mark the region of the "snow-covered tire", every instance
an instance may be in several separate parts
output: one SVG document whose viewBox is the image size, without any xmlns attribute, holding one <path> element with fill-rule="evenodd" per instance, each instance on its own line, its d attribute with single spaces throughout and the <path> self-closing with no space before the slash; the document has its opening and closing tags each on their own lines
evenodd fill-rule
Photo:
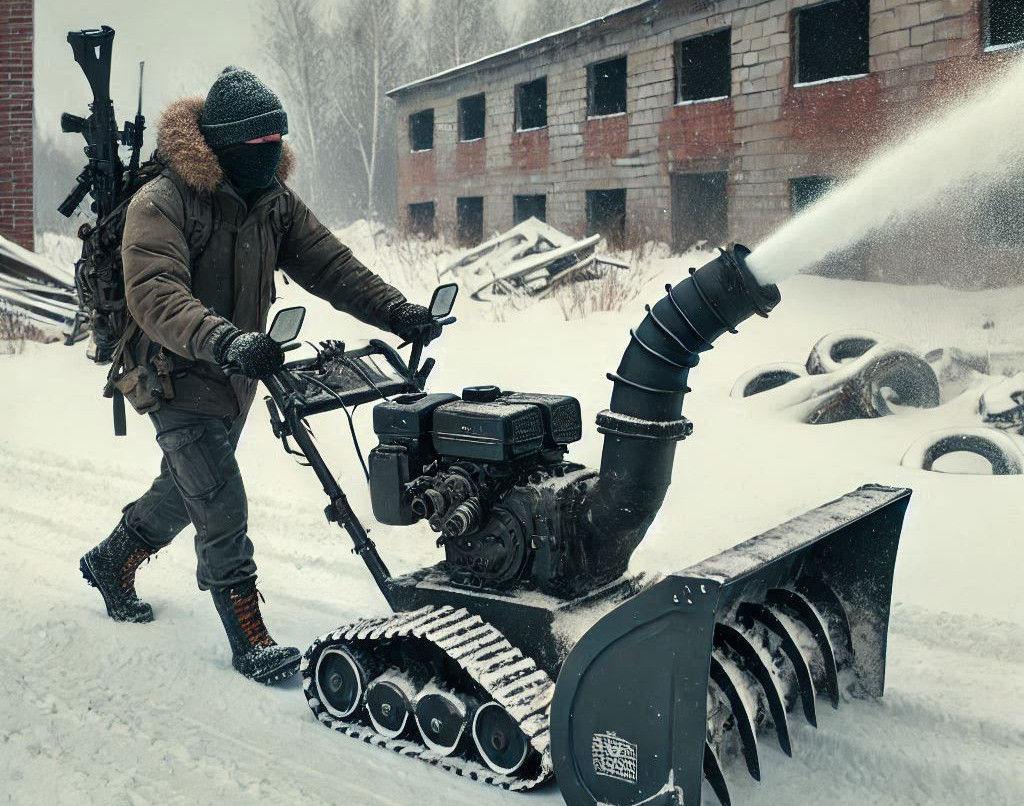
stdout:
<svg viewBox="0 0 1024 806">
<path fill-rule="evenodd" d="M 941 392 L 938 380 L 930 365 L 916 354 L 897 348 L 878 356 L 865 367 L 859 378 L 866 384 L 865 391 L 870 395 L 876 415 L 885 416 L 895 413 L 893 406 L 920 408 L 935 408 L 941 404 Z M 892 395 L 886 395 L 884 390 L 889 390 Z"/>
<path fill-rule="evenodd" d="M 950 453 L 961 452 L 973 453 L 984 458 L 992 465 L 992 475 L 1019 475 L 1024 473 L 1024 451 L 1017 440 L 1004 433 L 991 428 L 977 428 L 948 429 L 927 434 L 913 443 L 902 458 L 901 465 L 930 471 L 938 459 Z"/>
<path fill-rule="evenodd" d="M 887 339 L 879 334 L 868 331 L 842 331 L 824 335 L 812 348 L 805 365 L 807 373 L 811 375 L 819 375 L 831 372 L 839 368 L 844 362 L 861 357 L 869 350 Z"/>
<path fill-rule="evenodd" d="M 806 377 L 807 371 L 803 365 L 791 362 L 778 362 L 753 368 L 742 374 L 736 381 L 731 392 L 731 396 L 737 398 L 744 398 L 777 388 L 801 377 Z"/>
</svg>

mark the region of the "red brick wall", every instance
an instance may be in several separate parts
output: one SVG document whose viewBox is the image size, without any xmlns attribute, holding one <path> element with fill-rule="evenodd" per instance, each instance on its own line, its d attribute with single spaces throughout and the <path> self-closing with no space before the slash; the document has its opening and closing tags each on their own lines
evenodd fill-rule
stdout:
<svg viewBox="0 0 1024 806">
<path fill-rule="evenodd" d="M 0 235 L 30 249 L 34 248 L 33 190 L 33 0 L 0 0 Z"/>
<path fill-rule="evenodd" d="M 700 103 L 667 106 L 659 128 L 659 148 L 662 159 L 677 169 L 687 165 L 691 161 L 698 161 L 709 158 L 731 156 L 736 150 L 734 139 L 734 112 L 732 98 L 722 100 Z"/>
<path fill-rule="evenodd" d="M 457 174 L 473 174 L 485 172 L 487 164 L 487 140 L 483 138 L 475 140 L 457 143 L 455 154 L 455 170 Z"/>
<path fill-rule="evenodd" d="M 511 136 L 511 161 L 513 170 L 523 172 L 542 171 L 547 169 L 549 165 L 549 136 L 547 128 L 519 132 L 514 132 Z"/>
<path fill-rule="evenodd" d="M 610 163 L 612 159 L 625 157 L 629 150 L 629 120 L 626 114 L 614 115 L 616 116 L 588 118 L 582 126 L 583 138 L 583 156 L 588 163 Z"/>
</svg>

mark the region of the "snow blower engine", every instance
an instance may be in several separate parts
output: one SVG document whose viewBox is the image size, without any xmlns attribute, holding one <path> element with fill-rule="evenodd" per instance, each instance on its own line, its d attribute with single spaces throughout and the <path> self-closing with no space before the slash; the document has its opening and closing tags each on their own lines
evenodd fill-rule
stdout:
<svg viewBox="0 0 1024 806">
<path fill-rule="evenodd" d="M 599 471 L 567 460 L 568 446 L 582 437 L 581 405 L 569 395 L 501 391 L 497 386 L 469 386 L 459 395 L 424 391 L 433 360 L 420 363 L 422 343 L 414 343 L 408 362 L 381 340 L 353 350 L 338 341 L 322 342 L 315 358 L 294 361 L 266 381 L 274 433 L 313 468 L 330 500 L 326 518 L 344 528 L 392 611 L 344 625 L 314 641 L 303 658 L 304 695 L 317 720 L 342 734 L 510 791 L 530 789 L 554 776 L 568 806 L 699 806 L 704 781 L 722 804 L 731 803 L 724 770 L 737 763 L 760 779 L 759 741 L 769 740 L 791 755 L 789 721 L 796 712 L 814 726 L 821 698 L 835 708 L 843 696 L 881 696 L 893 571 L 909 490 L 867 485 L 681 572 L 630 576 L 629 561 L 665 500 L 678 443 L 693 431 L 682 410 L 689 372 L 717 338 L 755 314 L 767 316 L 780 300 L 777 288 L 759 284 L 744 263 L 748 250 L 737 244 L 667 291 L 633 331 L 615 373 L 610 405 L 596 417 L 605 442 Z M 445 555 L 437 564 L 398 577 L 391 574 L 313 441 L 307 420 L 312 415 L 344 408 L 371 401 L 378 444 L 370 453 L 367 473 L 374 516 L 392 526 L 429 525 Z M 301 326 L 301 308 L 281 312 L 269 334 L 290 350 Z M 440 286 L 431 305 L 437 331 L 449 323 L 456 287 Z"/>
</svg>

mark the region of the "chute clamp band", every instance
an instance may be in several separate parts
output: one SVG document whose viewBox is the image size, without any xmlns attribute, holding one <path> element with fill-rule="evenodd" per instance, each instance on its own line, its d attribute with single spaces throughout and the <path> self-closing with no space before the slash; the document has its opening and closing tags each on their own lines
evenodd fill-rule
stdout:
<svg viewBox="0 0 1024 806">
<path fill-rule="evenodd" d="M 686 325 L 697 337 L 703 344 L 707 345 L 708 349 L 713 349 L 714 345 L 700 332 L 683 310 L 672 294 L 673 287 L 670 283 L 666 283 L 665 287 L 667 296 L 672 306 Z"/>
<path fill-rule="evenodd" d="M 684 417 L 667 421 L 653 421 L 617 413 L 607 409 L 598 413 L 596 419 L 597 429 L 600 433 L 618 436 L 663 441 L 681 441 L 693 432 L 693 423 Z"/>
<path fill-rule="evenodd" d="M 622 383 L 640 391 L 656 394 L 684 394 L 693 391 L 688 387 L 684 387 L 680 389 L 664 389 L 646 386 L 621 376 L 616 373 L 606 373 L 606 378 L 616 383 Z"/>
</svg>

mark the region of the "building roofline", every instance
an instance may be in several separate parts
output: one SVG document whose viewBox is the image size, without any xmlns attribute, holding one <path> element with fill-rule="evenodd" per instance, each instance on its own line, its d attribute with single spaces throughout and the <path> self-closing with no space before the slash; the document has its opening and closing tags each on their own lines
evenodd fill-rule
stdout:
<svg viewBox="0 0 1024 806">
<path fill-rule="evenodd" d="M 656 8 L 662 4 L 665 0 L 645 0 L 645 2 L 635 3 L 612 11 L 604 15 L 514 46 L 503 50 L 411 82 L 389 90 L 386 95 L 393 98 L 424 87 L 443 83 L 449 80 L 469 73 L 481 67 L 497 66 L 513 61 L 515 57 L 522 59 L 544 51 L 549 48 L 564 44 L 566 40 L 584 38 L 605 28 L 613 28 L 624 22 L 624 18 L 637 12 L 646 7 Z"/>
</svg>

